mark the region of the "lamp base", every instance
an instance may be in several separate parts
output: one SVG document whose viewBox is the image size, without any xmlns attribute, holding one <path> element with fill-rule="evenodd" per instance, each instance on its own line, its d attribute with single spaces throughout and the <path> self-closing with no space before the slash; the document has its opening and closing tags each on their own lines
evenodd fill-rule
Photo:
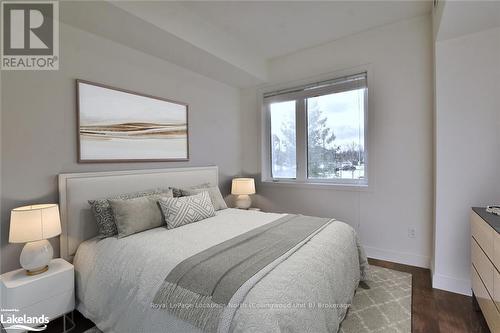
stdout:
<svg viewBox="0 0 500 333">
<path fill-rule="evenodd" d="M 40 274 L 45 272 L 48 271 L 48 265 L 40 269 L 36 270 L 26 270 L 26 275 L 31 276 Z"/>
<path fill-rule="evenodd" d="M 251 204 L 251 199 L 249 195 L 238 195 L 235 202 L 237 208 L 242 209 L 246 209 L 250 208 Z"/>
<path fill-rule="evenodd" d="M 20 258 L 20 263 L 22 267 L 26 270 L 26 275 L 34 275 L 42 273 L 48 270 L 48 265 L 50 261 L 53 257 L 53 249 L 49 241 L 45 240 L 40 240 L 26 243 L 22 250 Z"/>
</svg>

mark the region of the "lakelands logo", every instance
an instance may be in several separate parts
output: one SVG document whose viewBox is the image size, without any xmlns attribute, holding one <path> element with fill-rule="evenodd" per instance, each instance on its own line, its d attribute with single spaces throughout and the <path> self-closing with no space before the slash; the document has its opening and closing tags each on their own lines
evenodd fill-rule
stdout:
<svg viewBox="0 0 500 333">
<path fill-rule="evenodd" d="M 1 69 L 6 70 L 57 70 L 59 66 L 59 10 L 57 1 L 2 1 L 1 8 L 2 31 L 1 54 Z"/>
<path fill-rule="evenodd" d="M 0 320 L 4 330 L 10 330 L 31 331 L 35 332 L 42 331 L 46 329 L 49 322 L 49 318 L 43 314 L 39 316 L 28 316 L 25 314 L 19 314 L 19 309 L 1 309 Z"/>
</svg>

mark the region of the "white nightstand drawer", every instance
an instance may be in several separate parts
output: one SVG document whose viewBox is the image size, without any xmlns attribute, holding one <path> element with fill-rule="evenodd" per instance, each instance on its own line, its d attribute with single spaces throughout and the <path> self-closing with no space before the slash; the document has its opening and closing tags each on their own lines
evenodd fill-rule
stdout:
<svg viewBox="0 0 500 333">
<path fill-rule="evenodd" d="M 62 259 L 53 259 L 49 265 L 49 269 L 47 272 L 33 276 L 26 275 L 24 270 L 20 269 L 15 271 L 3 274 L 0 278 L 0 293 L 2 296 L 0 302 L 1 308 L 27 309 L 41 302 L 60 297 L 64 294 L 70 293 L 74 296 L 74 270 L 72 265 Z"/>
<path fill-rule="evenodd" d="M 28 316 L 39 316 L 43 314 L 51 320 L 64 314 L 73 311 L 75 304 L 74 290 L 71 290 L 34 304 L 28 307 L 20 309 L 19 313 L 21 316 L 25 313 Z"/>
</svg>

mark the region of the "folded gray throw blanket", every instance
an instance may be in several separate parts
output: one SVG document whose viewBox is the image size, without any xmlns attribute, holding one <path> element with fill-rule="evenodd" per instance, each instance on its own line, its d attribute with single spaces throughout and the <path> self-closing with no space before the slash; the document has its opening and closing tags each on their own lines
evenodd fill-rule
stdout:
<svg viewBox="0 0 500 333">
<path fill-rule="evenodd" d="M 153 302 L 153 307 L 165 309 L 183 319 L 206 331 L 216 331 L 220 315 L 238 289 L 253 276 L 265 267 L 286 253 L 318 232 L 332 221 L 332 219 L 295 215 L 287 215 L 277 220 L 254 229 L 220 244 L 216 245 L 185 260 L 179 264 L 170 272 L 157 292 Z"/>
</svg>

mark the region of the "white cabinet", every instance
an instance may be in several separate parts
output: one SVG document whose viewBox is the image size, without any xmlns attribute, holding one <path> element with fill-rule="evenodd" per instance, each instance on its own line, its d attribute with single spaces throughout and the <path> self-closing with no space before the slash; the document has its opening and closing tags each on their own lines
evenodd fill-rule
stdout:
<svg viewBox="0 0 500 333">
<path fill-rule="evenodd" d="M 30 276 L 26 275 L 25 270 L 21 269 L 6 273 L 0 276 L 0 306 L 2 310 L 3 320 L 3 327 L 11 326 L 5 322 L 8 317 L 22 317 L 31 318 L 44 316 L 51 320 L 73 311 L 75 303 L 74 284 L 74 270 L 73 265 L 58 257 L 50 262 L 48 271 L 38 275 Z M 26 326 L 38 326 L 34 324 L 26 324 Z"/>
</svg>

